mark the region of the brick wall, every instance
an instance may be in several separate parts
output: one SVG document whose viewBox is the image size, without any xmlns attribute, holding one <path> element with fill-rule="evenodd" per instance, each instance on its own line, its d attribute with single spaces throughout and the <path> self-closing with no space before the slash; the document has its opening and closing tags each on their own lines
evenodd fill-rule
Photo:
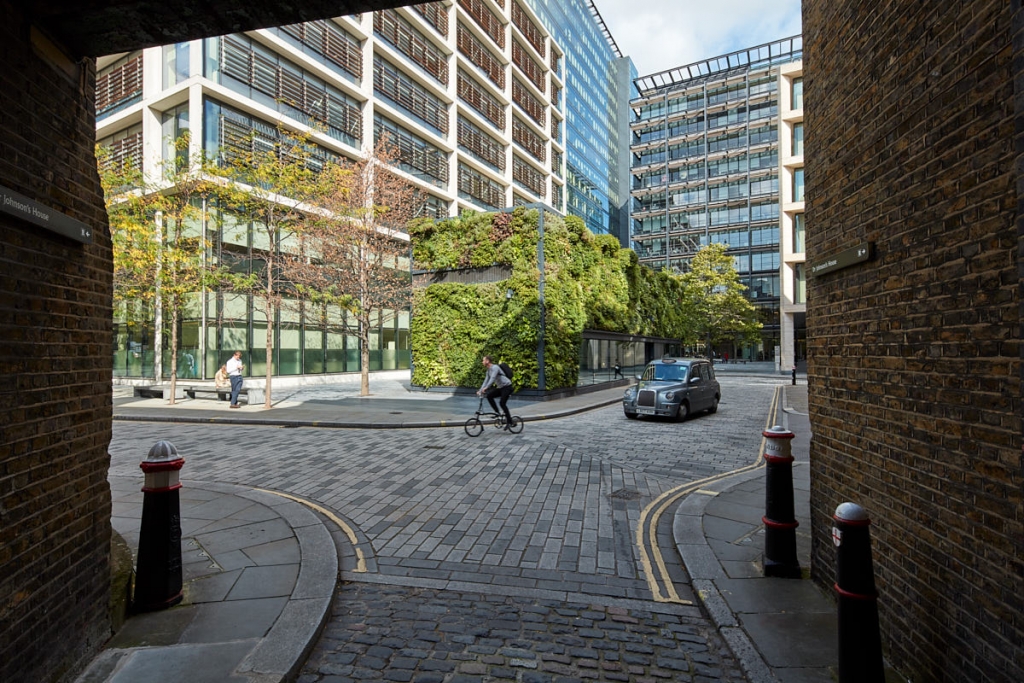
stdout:
<svg viewBox="0 0 1024 683">
<path fill-rule="evenodd" d="M 804 0 L 803 8 L 807 142 L 807 259 L 811 269 L 816 261 L 867 240 L 876 243 L 873 261 L 808 279 L 808 389 L 812 424 L 813 573 L 828 587 L 834 579 L 834 550 L 829 536 L 832 512 L 844 500 L 862 504 L 870 514 L 883 643 L 892 665 L 915 681 L 1024 681 L 1024 513 L 1022 509 L 1021 364 L 1020 167 L 1022 94 L 1013 84 L 1022 81 L 1020 0 L 956 2 Z"/>
<path fill-rule="evenodd" d="M 0 3 L 5 21 L 0 23 L 0 93 L 0 184 L 94 227 L 94 244 L 83 245 L 0 214 L 0 500 L 0 681 L 58 681 L 73 674 L 109 635 L 108 602 L 109 589 L 110 497 L 106 479 L 109 461 L 112 359 L 110 246 L 101 194 L 94 164 L 93 61 L 70 61 L 42 36 L 34 35 L 23 18 L 8 4 Z"/>
</svg>

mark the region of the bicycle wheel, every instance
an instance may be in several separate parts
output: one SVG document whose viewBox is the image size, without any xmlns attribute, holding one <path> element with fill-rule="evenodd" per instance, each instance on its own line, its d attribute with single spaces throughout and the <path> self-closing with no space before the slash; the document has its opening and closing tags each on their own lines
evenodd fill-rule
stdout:
<svg viewBox="0 0 1024 683">
<path fill-rule="evenodd" d="M 524 426 L 524 422 L 522 418 L 518 416 L 513 415 L 512 420 L 510 424 L 509 431 L 516 434 L 522 432 Z"/>
<path fill-rule="evenodd" d="M 464 426 L 464 429 L 468 436 L 474 437 L 479 436 L 483 431 L 484 427 L 481 421 L 476 417 L 472 417 L 467 420 Z"/>
</svg>

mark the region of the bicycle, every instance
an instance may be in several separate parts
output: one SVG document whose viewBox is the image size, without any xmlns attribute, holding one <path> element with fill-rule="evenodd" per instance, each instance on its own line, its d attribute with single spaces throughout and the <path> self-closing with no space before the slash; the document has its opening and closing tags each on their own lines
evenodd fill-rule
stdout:
<svg viewBox="0 0 1024 683">
<path fill-rule="evenodd" d="M 481 398 L 477 409 L 473 417 L 469 418 L 464 425 L 465 432 L 472 437 L 479 436 L 484 430 L 485 425 L 493 421 L 494 426 L 500 430 L 504 428 L 506 424 L 506 420 L 504 414 L 500 412 L 496 413 L 483 410 L 484 402 L 485 398 Z M 515 434 L 520 433 L 523 429 L 524 423 L 521 417 L 513 415 L 509 427 L 509 431 Z"/>
</svg>

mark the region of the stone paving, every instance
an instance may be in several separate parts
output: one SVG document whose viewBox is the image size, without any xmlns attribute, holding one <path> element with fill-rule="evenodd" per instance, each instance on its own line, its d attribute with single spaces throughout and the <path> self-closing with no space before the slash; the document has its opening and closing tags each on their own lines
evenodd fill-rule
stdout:
<svg viewBox="0 0 1024 683">
<path fill-rule="evenodd" d="M 733 660 L 695 606 L 654 603 L 640 560 L 635 534 L 644 505 L 675 487 L 750 464 L 758 458 L 761 436 L 778 378 L 720 377 L 724 397 L 717 415 L 699 416 L 682 423 L 626 420 L 617 405 L 562 419 L 530 422 L 519 436 L 490 430 L 474 440 L 458 428 L 385 430 L 329 430 L 230 425 L 115 423 L 111 448 L 113 476 L 138 476 L 138 462 L 156 440 L 169 439 L 187 460 L 181 479 L 238 484 L 286 492 L 329 510 L 351 528 L 356 542 L 336 531 L 343 579 L 332 620 L 302 675 L 305 682 L 381 679 L 406 681 L 743 680 Z M 679 596 L 692 599 L 685 574 L 675 571 Z M 356 551 L 365 558 L 366 572 L 356 571 Z"/>
</svg>

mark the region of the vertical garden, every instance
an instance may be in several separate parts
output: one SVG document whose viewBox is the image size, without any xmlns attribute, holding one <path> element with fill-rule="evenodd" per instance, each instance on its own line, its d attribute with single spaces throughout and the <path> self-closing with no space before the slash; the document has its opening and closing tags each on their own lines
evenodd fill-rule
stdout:
<svg viewBox="0 0 1024 683">
<path fill-rule="evenodd" d="M 517 389 L 558 389 L 576 386 L 584 329 L 680 339 L 684 324 L 680 304 L 683 288 L 679 277 L 655 272 L 639 264 L 634 251 L 623 249 L 612 235 L 593 235 L 576 216 L 563 217 L 536 209 L 519 207 L 508 213 L 471 213 L 441 221 L 423 219 L 410 223 L 415 276 L 411 329 L 412 383 L 419 386 L 474 387 L 483 382 L 482 355 L 509 363 L 515 371 L 514 384 Z"/>
</svg>

